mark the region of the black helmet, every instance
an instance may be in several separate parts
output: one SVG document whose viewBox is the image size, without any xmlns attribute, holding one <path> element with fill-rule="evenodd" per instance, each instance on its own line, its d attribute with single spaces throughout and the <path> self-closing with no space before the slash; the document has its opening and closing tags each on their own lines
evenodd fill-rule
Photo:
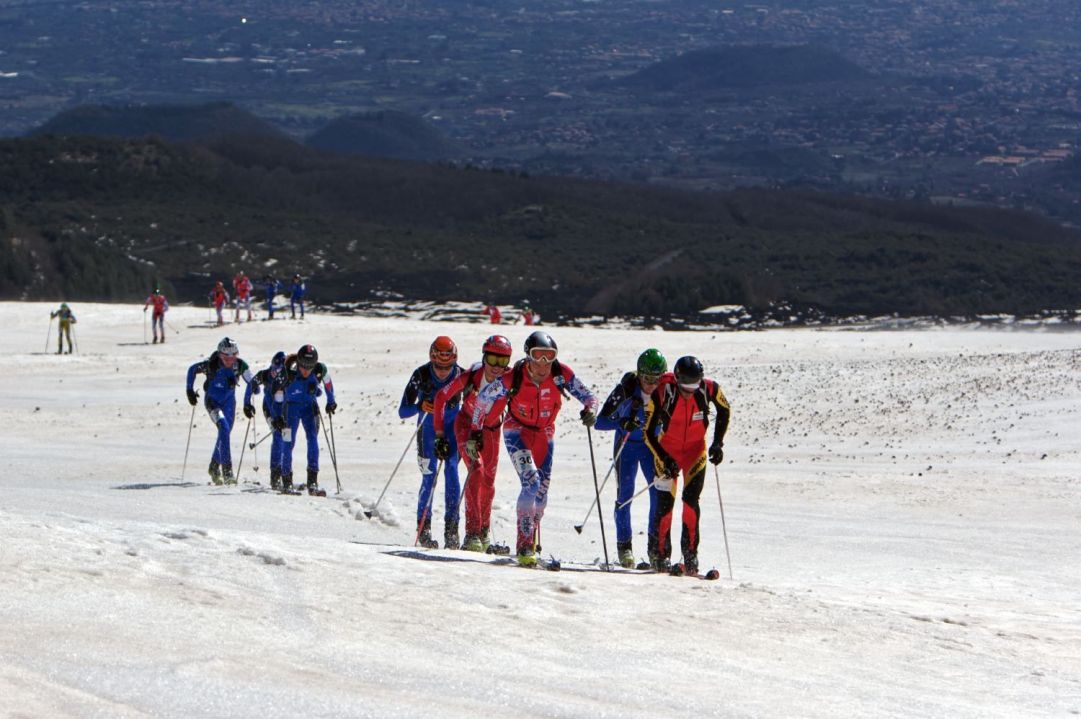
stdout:
<svg viewBox="0 0 1081 719">
<path fill-rule="evenodd" d="M 674 366 L 674 374 L 677 381 L 680 385 L 696 385 L 700 384 L 704 376 L 704 371 L 701 363 L 695 356 L 683 356 L 678 359 Z"/>
<path fill-rule="evenodd" d="M 298 366 L 307 369 L 313 369 L 316 365 L 318 361 L 318 353 L 316 349 L 313 345 L 308 344 L 301 347 L 297 352 L 297 362 Z"/>
<path fill-rule="evenodd" d="M 225 336 L 219 343 L 217 349 L 219 355 L 237 356 L 239 351 L 237 343 L 233 340 Z"/>
<path fill-rule="evenodd" d="M 278 351 L 273 357 L 271 363 L 272 365 L 279 366 L 284 365 L 286 358 L 286 354 L 282 351 Z"/>
<path fill-rule="evenodd" d="M 556 342 L 547 332 L 541 331 L 535 331 L 526 339 L 524 347 L 527 356 L 533 348 L 540 348 L 558 350 Z"/>
</svg>

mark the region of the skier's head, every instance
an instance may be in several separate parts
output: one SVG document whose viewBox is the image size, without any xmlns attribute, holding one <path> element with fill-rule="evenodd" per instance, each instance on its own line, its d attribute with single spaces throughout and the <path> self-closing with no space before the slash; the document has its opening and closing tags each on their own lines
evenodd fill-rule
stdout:
<svg viewBox="0 0 1081 719">
<path fill-rule="evenodd" d="M 694 392 L 701 385 L 704 375 L 703 367 L 700 361 L 694 356 L 682 356 L 676 362 L 674 368 L 674 374 L 677 382 L 681 390 L 685 392 Z"/>
<path fill-rule="evenodd" d="M 217 349 L 217 353 L 220 360 L 227 366 L 231 366 L 238 359 L 239 349 L 237 343 L 229 337 L 225 337 L 219 343 Z"/>
<path fill-rule="evenodd" d="M 455 344 L 451 338 L 447 336 L 437 336 L 430 346 L 429 355 L 432 365 L 439 370 L 448 370 L 453 367 L 457 360 L 457 349 Z"/>
<path fill-rule="evenodd" d="M 272 366 L 279 367 L 284 365 L 286 358 L 286 354 L 282 351 L 278 351 L 273 357 L 271 362 Z"/>
<path fill-rule="evenodd" d="M 156 295 L 160 295 L 161 293 L 161 291 L 159 287 L 155 287 L 153 290 L 153 294 Z"/>
<path fill-rule="evenodd" d="M 667 371 L 667 360 L 660 351 L 654 348 L 650 348 L 641 353 L 637 361 L 637 374 L 639 382 L 643 390 L 650 391 L 657 386 L 662 374 Z"/>
<path fill-rule="evenodd" d="M 492 335 L 485 340 L 483 347 L 483 357 L 485 368 L 491 376 L 502 373 L 509 366 L 512 349 L 510 341 L 504 335 Z"/>
<path fill-rule="evenodd" d="M 68 309 L 68 305 L 66 303 L 62 303 L 59 307 L 63 310 L 67 310 Z"/>
<path fill-rule="evenodd" d="M 529 361 L 529 370 L 534 379 L 542 380 L 550 375 L 552 363 L 556 360 L 558 349 L 556 342 L 548 333 L 541 331 L 534 331 L 525 342 L 524 348 Z"/>
<path fill-rule="evenodd" d="M 224 288 L 223 282 L 221 281 L 217 281 L 214 288 L 219 290 Z"/>
<path fill-rule="evenodd" d="M 299 349 L 296 354 L 298 369 L 306 376 L 315 368 L 318 362 L 318 353 L 315 347 L 310 344 L 306 344 Z"/>
</svg>

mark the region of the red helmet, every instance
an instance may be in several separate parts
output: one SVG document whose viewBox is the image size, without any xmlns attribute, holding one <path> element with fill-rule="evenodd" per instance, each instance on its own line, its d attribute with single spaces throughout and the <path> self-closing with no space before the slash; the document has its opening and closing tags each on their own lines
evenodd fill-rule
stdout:
<svg viewBox="0 0 1081 719">
<path fill-rule="evenodd" d="M 438 336 L 431 344 L 429 352 L 430 359 L 435 366 L 440 369 L 446 369 L 451 367 L 457 362 L 457 349 L 455 343 L 447 336 Z"/>
<path fill-rule="evenodd" d="M 504 335 L 492 335 L 485 340 L 483 347 L 483 353 L 509 357 L 512 353 L 512 346 L 509 340 Z"/>
</svg>

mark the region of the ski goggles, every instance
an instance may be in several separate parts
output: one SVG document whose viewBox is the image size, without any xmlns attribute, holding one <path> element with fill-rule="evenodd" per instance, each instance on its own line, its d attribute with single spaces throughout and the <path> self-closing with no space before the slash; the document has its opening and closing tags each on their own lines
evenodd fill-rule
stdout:
<svg viewBox="0 0 1081 719">
<path fill-rule="evenodd" d="M 659 384 L 661 378 L 661 374 L 639 374 L 639 379 L 642 384 L 653 385 Z"/>
<path fill-rule="evenodd" d="M 536 347 L 530 350 L 529 355 L 530 359 L 536 362 L 544 364 L 550 364 L 555 361 L 557 354 L 557 350 L 549 348 L 542 348 Z"/>
<path fill-rule="evenodd" d="M 432 350 L 430 353 L 431 358 L 434 359 L 449 362 L 456 359 L 456 352 L 453 350 Z"/>
<path fill-rule="evenodd" d="M 491 354 L 484 354 L 484 360 L 485 364 L 491 367 L 498 368 L 507 368 L 510 363 L 510 357 L 508 356 Z"/>
<path fill-rule="evenodd" d="M 701 381 L 689 384 L 685 383 L 679 383 L 679 388 L 685 392 L 693 392 L 698 390 L 701 385 Z"/>
</svg>

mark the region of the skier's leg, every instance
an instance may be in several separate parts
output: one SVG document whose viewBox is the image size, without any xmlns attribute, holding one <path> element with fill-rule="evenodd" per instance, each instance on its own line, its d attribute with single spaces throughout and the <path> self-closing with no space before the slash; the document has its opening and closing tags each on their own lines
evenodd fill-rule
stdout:
<svg viewBox="0 0 1081 719">
<path fill-rule="evenodd" d="M 699 543 L 700 514 L 699 499 L 704 486 L 707 458 L 704 452 L 686 472 L 686 480 L 682 495 L 683 509 L 682 518 L 681 550 L 685 562 L 697 564 L 697 551 Z"/>
</svg>

